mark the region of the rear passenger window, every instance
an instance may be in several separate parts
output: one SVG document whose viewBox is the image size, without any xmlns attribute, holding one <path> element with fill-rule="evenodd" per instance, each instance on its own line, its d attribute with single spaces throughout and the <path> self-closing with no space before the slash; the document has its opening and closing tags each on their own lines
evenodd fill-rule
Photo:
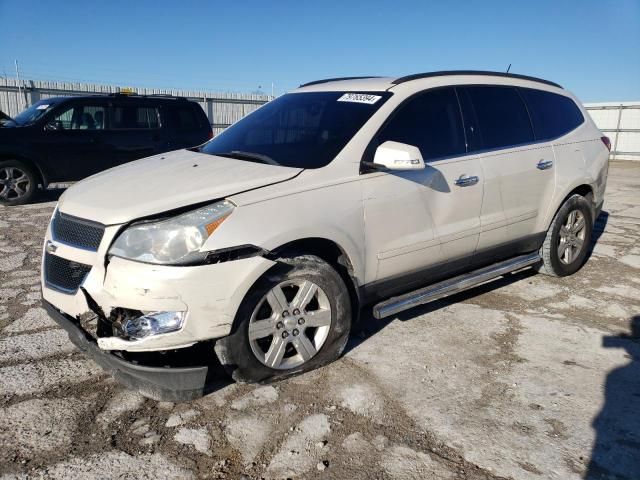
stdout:
<svg viewBox="0 0 640 480">
<path fill-rule="evenodd" d="M 460 109 L 454 88 L 442 88 L 427 91 L 411 99 L 401 107 L 386 126 L 378 137 L 379 144 L 389 140 L 417 146 L 420 150 L 424 160 L 464 154 L 466 149 Z"/>
<path fill-rule="evenodd" d="M 113 129 L 156 129 L 160 127 L 159 112 L 156 107 L 151 107 L 129 105 L 125 106 L 114 106 L 111 124 Z"/>
<path fill-rule="evenodd" d="M 573 100 L 567 97 L 549 92 L 532 89 L 520 88 L 522 93 L 528 106 L 534 127 L 535 135 L 537 140 L 550 140 L 561 136 L 571 131 L 584 122 L 584 118 L 580 110 Z"/>
<path fill-rule="evenodd" d="M 511 87 L 490 86 L 464 87 L 468 94 L 476 114 L 483 148 L 488 149 L 504 148 L 534 141 L 534 136 L 530 119 L 524 103 L 517 90 Z"/>
</svg>

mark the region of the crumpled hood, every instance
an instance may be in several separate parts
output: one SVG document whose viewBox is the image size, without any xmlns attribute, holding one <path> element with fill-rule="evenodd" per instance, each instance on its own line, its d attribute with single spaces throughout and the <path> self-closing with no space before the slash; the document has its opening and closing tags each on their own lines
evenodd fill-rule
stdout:
<svg viewBox="0 0 640 480">
<path fill-rule="evenodd" d="M 138 160 L 94 175 L 73 185 L 64 193 L 59 202 L 60 212 L 109 225 L 118 224 L 194 204 L 220 199 L 234 194 L 290 179 L 297 175 L 302 169 L 276 166 L 198 153 L 187 150 L 179 150 Z"/>
</svg>

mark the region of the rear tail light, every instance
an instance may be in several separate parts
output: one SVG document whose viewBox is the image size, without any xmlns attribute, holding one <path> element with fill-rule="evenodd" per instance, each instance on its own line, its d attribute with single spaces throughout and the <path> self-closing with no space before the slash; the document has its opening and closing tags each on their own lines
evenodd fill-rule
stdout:
<svg viewBox="0 0 640 480">
<path fill-rule="evenodd" d="M 213 137 L 214 136 L 213 131 L 209 131 L 208 135 L 207 136 L 208 140 L 211 140 Z M 605 136 L 604 138 L 606 138 Z"/>
<path fill-rule="evenodd" d="M 606 136 L 602 136 L 601 139 L 602 141 L 609 151 L 611 151 L 611 143 L 610 139 Z"/>
</svg>

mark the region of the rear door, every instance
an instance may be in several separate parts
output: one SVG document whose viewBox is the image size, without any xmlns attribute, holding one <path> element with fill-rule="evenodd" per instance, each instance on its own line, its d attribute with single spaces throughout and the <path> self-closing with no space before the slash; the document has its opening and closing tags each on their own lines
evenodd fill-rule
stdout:
<svg viewBox="0 0 640 480">
<path fill-rule="evenodd" d="M 114 99 L 110 112 L 110 124 L 108 140 L 115 153 L 113 160 L 114 166 L 166 151 L 166 145 L 165 134 L 158 104 L 133 98 Z"/>
<path fill-rule="evenodd" d="M 555 162 L 552 167 L 555 173 L 556 188 L 566 188 L 567 183 L 574 181 L 576 177 L 582 174 L 586 176 L 585 153 L 583 149 L 586 145 L 573 135 L 567 135 L 583 124 L 585 120 L 579 108 L 571 98 L 547 91 L 525 88 L 519 88 L 528 108 L 532 121 L 537 142 L 544 142 L 548 145 L 552 145 L 555 155 Z"/>
<path fill-rule="evenodd" d="M 418 146 L 426 163 L 426 170 L 401 172 L 373 172 L 362 175 L 368 279 L 379 283 L 399 281 L 399 287 L 407 288 L 414 284 L 423 283 L 454 270 L 464 269 L 470 262 L 478 241 L 483 184 L 479 161 L 466 157 L 466 147 L 460 109 L 455 90 L 451 88 L 437 88 L 417 94 L 401 105 L 375 138 L 373 147 L 389 140 Z M 394 289 L 391 282 L 388 289 L 383 286 L 379 293 L 385 295 Z"/>
<path fill-rule="evenodd" d="M 73 181 L 81 179 L 111 166 L 113 151 L 108 141 L 105 127 L 107 120 L 107 100 L 99 98 L 73 100 L 65 103 L 50 113 L 46 120 L 43 134 L 36 140 L 39 144 L 38 148 L 48 160 L 50 181 Z"/>
<path fill-rule="evenodd" d="M 485 181 L 485 186 L 481 219 L 481 230 L 475 263 L 486 263 L 537 249 L 545 233 L 538 230 L 539 219 L 543 217 L 551 199 L 555 185 L 553 148 L 548 144 L 536 143 L 533 129 L 526 105 L 517 88 L 509 86 L 481 85 L 457 88 L 463 108 L 467 134 L 481 164 Z"/>
</svg>

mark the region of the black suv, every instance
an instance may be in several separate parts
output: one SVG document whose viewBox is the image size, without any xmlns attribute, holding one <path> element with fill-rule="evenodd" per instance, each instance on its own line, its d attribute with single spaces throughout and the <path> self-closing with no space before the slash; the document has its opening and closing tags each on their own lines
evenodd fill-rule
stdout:
<svg viewBox="0 0 640 480">
<path fill-rule="evenodd" d="M 13 119 L 5 117 L 0 123 L 0 204 L 13 205 L 28 203 L 39 185 L 46 188 L 49 183 L 77 181 L 98 172 L 142 157 L 201 144 L 212 138 L 212 129 L 202 108 L 195 102 L 180 98 L 113 94 L 113 95 L 47 98 L 31 106 Z"/>
</svg>

